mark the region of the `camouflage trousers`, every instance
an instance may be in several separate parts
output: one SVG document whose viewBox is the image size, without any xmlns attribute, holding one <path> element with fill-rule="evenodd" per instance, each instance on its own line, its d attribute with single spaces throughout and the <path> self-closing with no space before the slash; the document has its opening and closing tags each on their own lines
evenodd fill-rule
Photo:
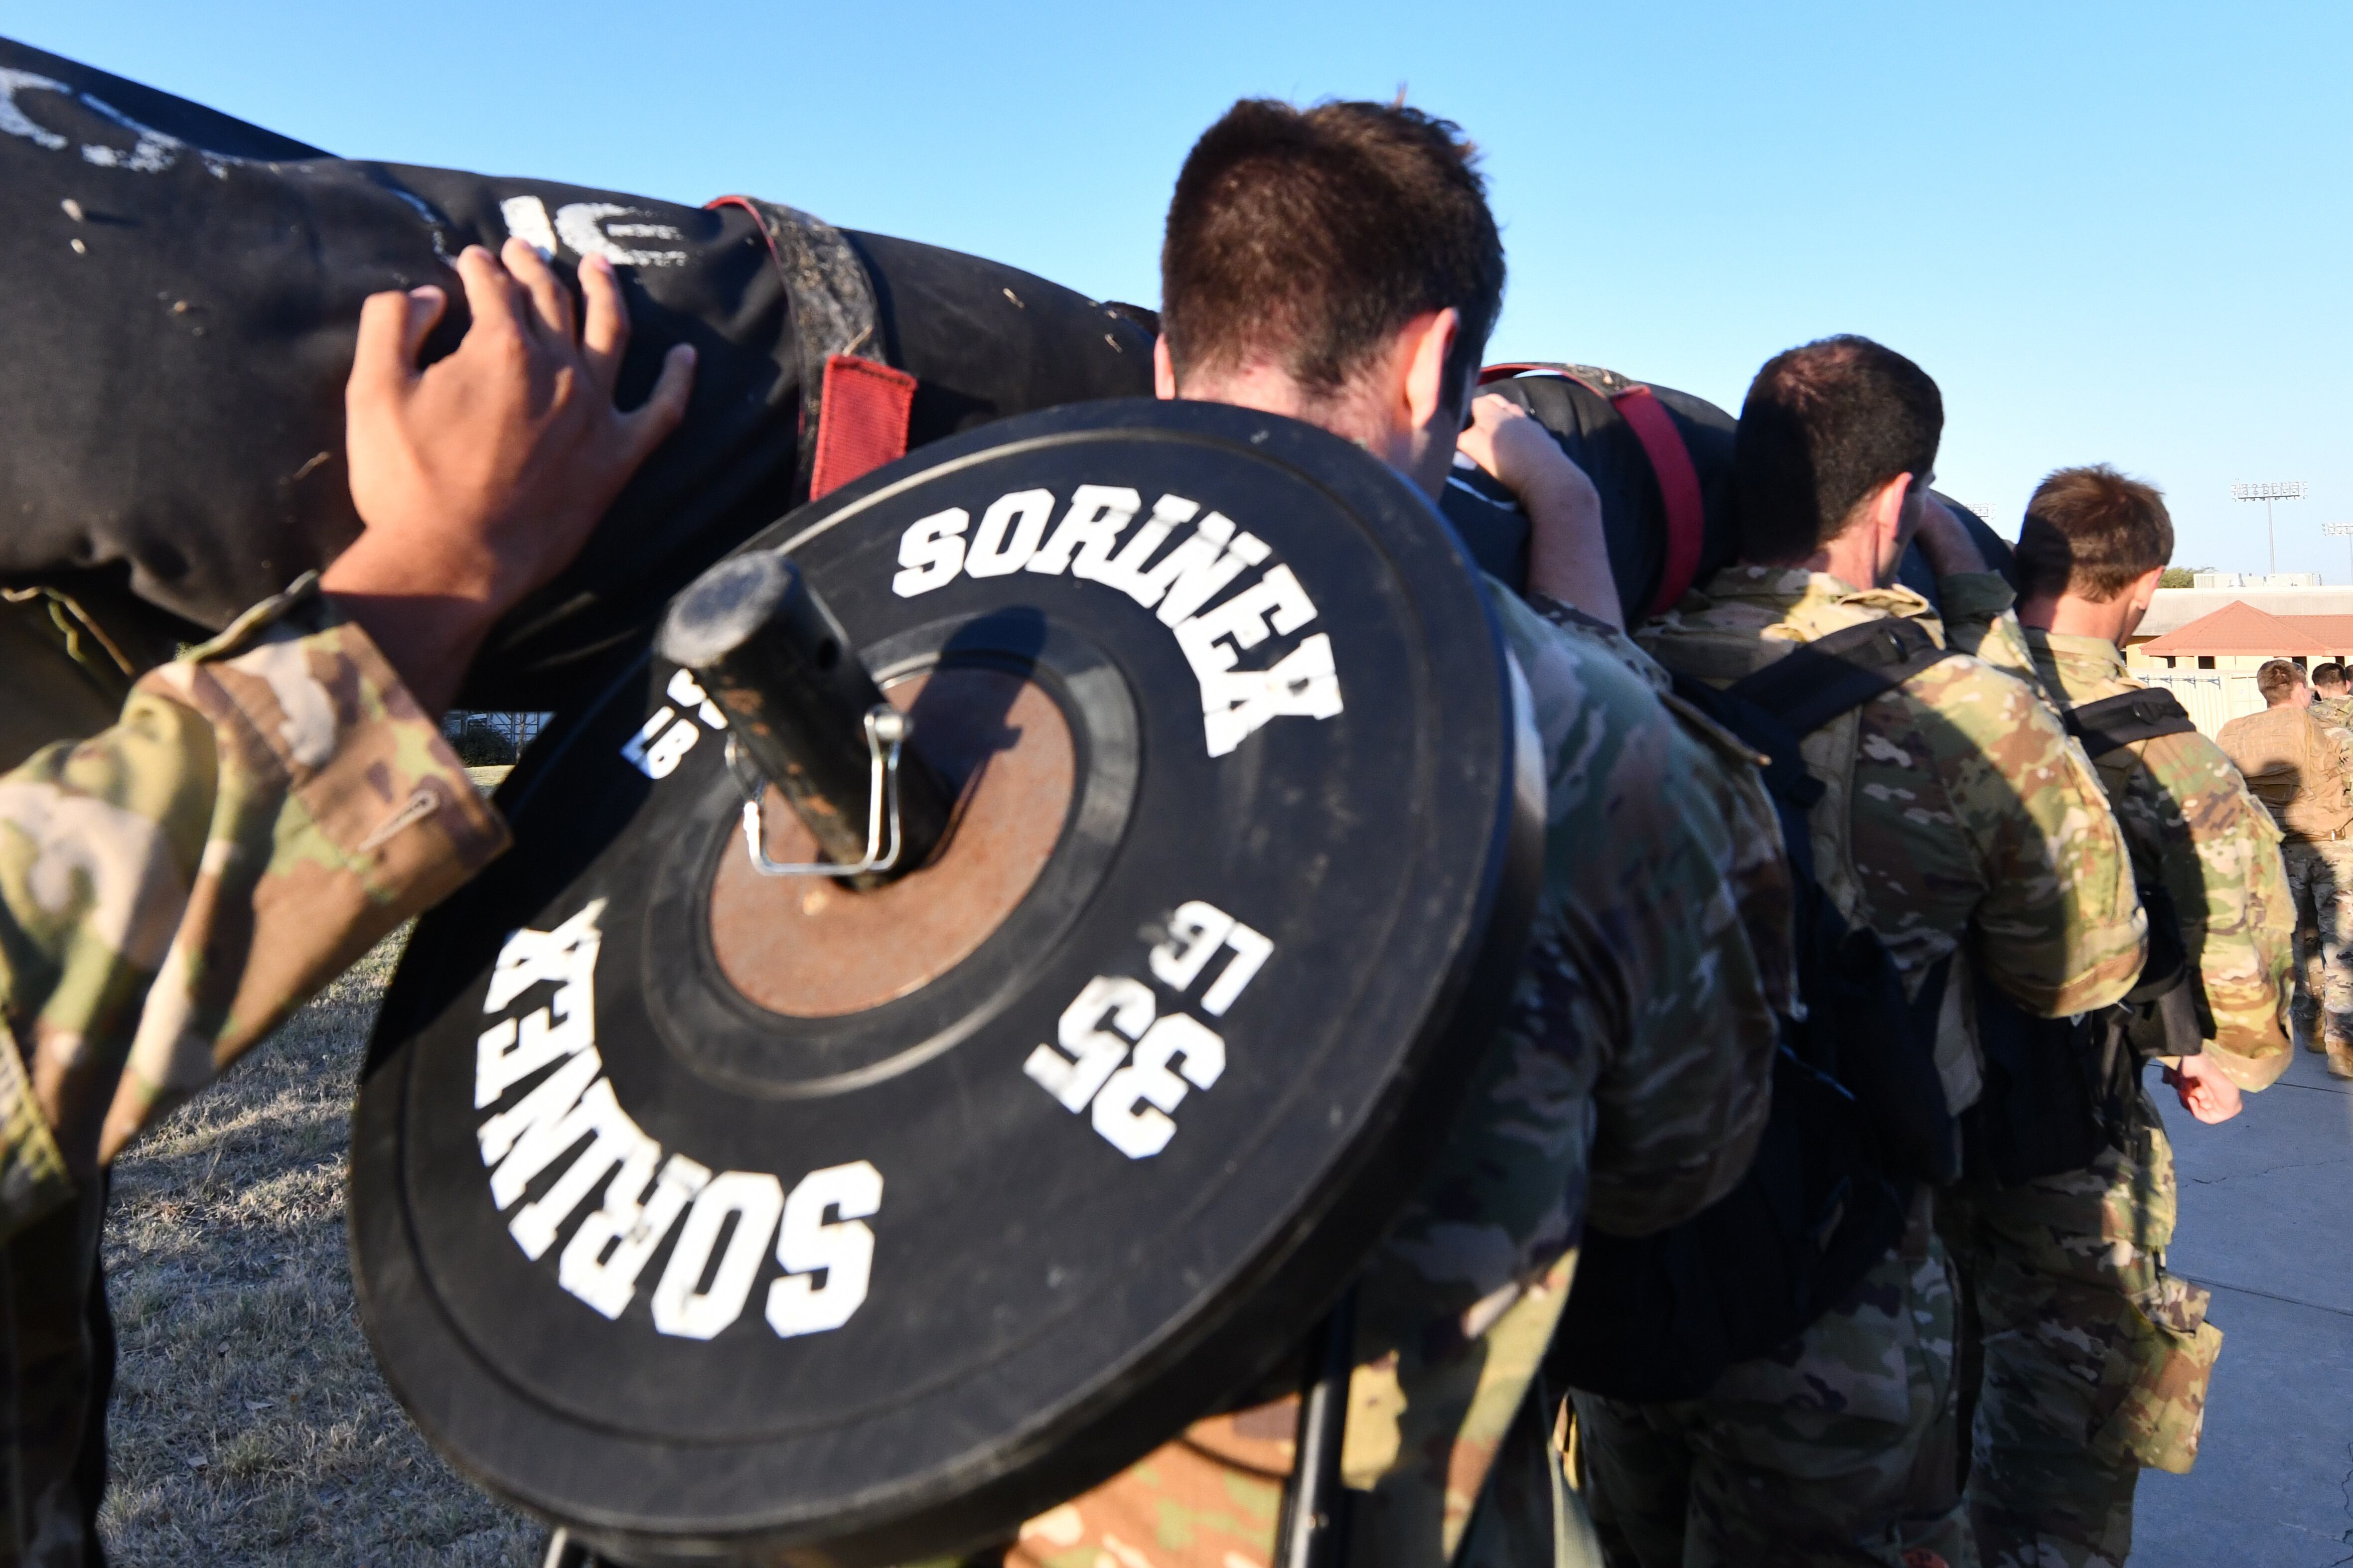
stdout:
<svg viewBox="0 0 2353 1568">
<path fill-rule="evenodd" d="M 1873 1268 L 1852 1293 L 1781 1353 L 1733 1366 L 1703 1399 L 1648 1405 L 1575 1394 L 1588 1505 L 1613 1568 L 1971 1568 L 1976 1562 L 1957 1490 L 1953 1369 L 1956 1299 L 1950 1268 L 1921 1205 L 1906 1239 Z"/>
<path fill-rule="evenodd" d="M 1003 1561 L 1013 1568 L 1271 1568 L 1282 1492 L 1293 1468 L 1298 1402 L 1296 1397 L 1203 1420 L 1108 1483 L 1027 1521 Z"/>
<path fill-rule="evenodd" d="M 2207 1384 L 2222 1336 L 2205 1318 L 2208 1292 L 2164 1271 L 2163 1254 L 2175 1225 L 2176 1194 L 2170 1146 L 2144 1097 L 2123 1149 L 2106 1149 L 2090 1169 L 2006 1188 L 1969 1182 L 1939 1195 L 1940 1219 L 1967 1291 L 1965 1366 L 1978 1361 L 1967 1500 L 1985 1568 L 2112 1568 L 2124 1563 L 2131 1547 L 2133 1496 L 2141 1467 L 2186 1472 L 2196 1457 Z"/>
<path fill-rule="evenodd" d="M 86 1185 L 72 1202 L 26 1226 L 0 1247 L 0 1568 L 103 1568 L 95 1520 L 106 1479 L 105 1415 L 114 1365 L 114 1344 L 98 1260 L 106 1193 L 103 1180 Z"/>
<path fill-rule="evenodd" d="M 2295 1034 L 2314 1051 L 2327 1050 L 2332 1058 L 2353 1068 L 2353 840 L 2318 841 L 2288 839 L 2282 847 L 2295 912 L 2294 1020 Z"/>
</svg>

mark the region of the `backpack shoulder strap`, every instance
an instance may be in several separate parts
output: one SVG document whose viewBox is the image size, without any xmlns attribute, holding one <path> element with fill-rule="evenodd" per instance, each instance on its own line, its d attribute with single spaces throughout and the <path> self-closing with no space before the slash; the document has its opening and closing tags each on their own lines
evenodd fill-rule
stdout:
<svg viewBox="0 0 2353 1568">
<path fill-rule="evenodd" d="M 1907 618 L 1887 617 L 1847 627 L 1799 646 L 1783 658 L 1726 688 L 1727 694 L 1772 714 L 1791 732 L 1802 737 L 1957 652 L 1938 645 L 1924 627 Z"/>
<path fill-rule="evenodd" d="M 1800 737 L 1768 711 L 1683 673 L 1671 671 L 1674 694 L 1746 743 L 1762 759 L 1757 764 L 1764 782 L 1775 797 L 1793 802 L 1801 813 L 1820 799 L 1824 787 L 1807 771 L 1800 753 Z"/>
<path fill-rule="evenodd" d="M 2123 746 L 2164 736 L 2195 731 L 2196 726 L 2173 693 L 2158 688 L 2121 693 L 2069 710 L 2063 715 L 2066 731 L 2081 742 L 2088 756 L 2094 760 Z"/>
</svg>

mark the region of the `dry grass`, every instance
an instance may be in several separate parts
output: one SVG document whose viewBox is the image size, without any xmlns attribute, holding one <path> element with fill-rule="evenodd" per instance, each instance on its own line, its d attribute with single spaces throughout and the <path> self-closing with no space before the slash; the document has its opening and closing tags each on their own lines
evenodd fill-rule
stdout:
<svg viewBox="0 0 2353 1568">
<path fill-rule="evenodd" d="M 216 1085 L 131 1151 L 117 1167 L 105 1248 L 121 1356 L 111 1418 L 112 1482 L 102 1516 L 110 1559 L 122 1568 L 183 1568 L 184 1564 L 524 1565 L 533 1563 L 540 1531 L 457 1478 L 427 1447 L 380 1380 L 355 1318 L 343 1219 L 349 1101 L 367 1034 L 398 947 L 389 939 Z"/>
</svg>

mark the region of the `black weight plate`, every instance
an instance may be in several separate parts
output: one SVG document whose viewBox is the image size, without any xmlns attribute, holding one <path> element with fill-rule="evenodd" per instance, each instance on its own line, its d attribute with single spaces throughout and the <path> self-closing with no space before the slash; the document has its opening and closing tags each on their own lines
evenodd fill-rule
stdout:
<svg viewBox="0 0 2353 1568">
<path fill-rule="evenodd" d="M 1308 426 L 1225 406 L 1134 400 L 1054 409 L 935 445 L 784 520 L 754 544 L 787 550 L 886 684 L 916 670 L 969 694 L 975 668 L 1019 673 L 1069 731 L 1073 784 L 1041 830 L 1051 855 L 1008 915 L 928 983 L 862 1009 L 787 1017 L 737 991 L 718 956 L 711 888 L 743 847 L 723 742 L 668 665 L 646 654 L 542 738 L 502 793 L 516 849 L 419 926 L 386 1003 L 356 1110 L 352 1205 L 356 1275 L 366 1324 L 389 1381 L 440 1450 L 497 1493 L 580 1531 L 617 1560 L 890 1562 L 970 1544 L 1114 1472 L 1293 1346 L 1362 1258 L 1422 1168 L 1508 988 L 1535 889 L 1541 809 L 1499 639 L 1459 549 L 1421 497 L 1358 449 Z M 1198 501 L 1198 513 L 1092 577 L 1024 565 L 1038 531 L 993 502 L 1030 490 L 1052 497 L 1042 565 L 1079 486 L 1130 487 L 1145 508 L 1115 537 L 1134 543 L 1165 495 Z M 1218 533 L 1241 573 L 1176 629 L 1105 576 Z M 1294 711 L 1218 733 L 1193 658 L 1336 678 L 1286 685 Z M 1124 1066 L 1090 1103 L 1076 1063 L 1091 1038 Z M 1093 986 L 1102 1028 L 1061 1052 L 1064 1014 Z M 560 952 L 513 932 L 581 931 L 592 908 L 597 943 Z M 496 967 L 528 949 L 556 953 L 543 971 Z M 1197 950 L 1185 932 L 1240 921 Z M 916 699 L 916 739 L 943 732 Z M 854 896 L 811 879 L 807 899 Z M 853 956 L 895 962 L 888 940 Z"/>
</svg>

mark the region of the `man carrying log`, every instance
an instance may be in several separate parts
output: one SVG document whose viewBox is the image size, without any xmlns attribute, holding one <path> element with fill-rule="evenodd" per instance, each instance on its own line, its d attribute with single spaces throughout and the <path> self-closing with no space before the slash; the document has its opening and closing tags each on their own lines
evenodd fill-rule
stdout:
<svg viewBox="0 0 2353 1568">
<path fill-rule="evenodd" d="M 628 479 L 681 421 L 693 372 L 693 350 L 673 349 L 643 405 L 624 415 L 612 398 L 630 326 L 611 265 L 581 265 L 584 312 L 532 247 L 511 239 L 500 258 L 473 247 L 456 258 L 473 322 L 455 353 L 419 373 L 418 352 L 449 301 L 438 287 L 377 294 L 365 300 L 347 401 L 352 498 L 365 531 L 323 572 L 255 606 L 219 637 L 139 680 L 113 729 L 46 748 L 0 780 L 0 1563 L 64 1568 L 101 1560 L 94 1524 L 105 1480 L 104 1416 L 113 1348 L 98 1257 L 109 1162 L 132 1138 L 198 1089 L 383 936 L 447 895 L 506 847 L 506 829 L 440 737 L 437 722 L 492 622 L 569 563 Z"/>
<path fill-rule="evenodd" d="M 2085 1166 L 2006 1186 L 1971 1181 L 1947 1195 L 1940 1219 L 1971 1296 L 1983 1353 L 1975 1393 L 1968 1506 L 1982 1558 L 1989 1566 L 2122 1564 L 2131 1550 L 2133 1499 L 2141 1468 L 2186 1471 L 2196 1456 L 2207 1384 L 2221 1336 L 2205 1319 L 2208 1292 L 2165 1269 L 2177 1209 L 2171 1146 L 2139 1083 L 2146 1060 L 2158 1058 L 2191 1114 L 2213 1123 L 2237 1113 L 2241 1094 L 2274 1082 L 2289 1060 L 2284 1025 L 2293 915 L 2275 830 L 2224 754 L 2166 695 L 2143 687 L 2126 673 L 2120 647 L 2148 606 L 2172 548 L 2172 525 L 2158 492 L 2104 466 L 2052 473 L 2030 500 L 2016 554 L 2023 597 L 2018 614 L 2040 680 L 2085 748 L 2123 832 L 2151 925 L 2149 964 L 2116 1058 L 2117 1114 L 2105 1142 Z"/>
<path fill-rule="evenodd" d="M 1958 647 L 2025 662 L 2008 589 L 1952 516 L 1927 495 L 1944 419 L 1939 389 L 1915 363 L 1868 339 L 1837 336 L 1777 354 L 1754 378 L 1742 411 L 1736 457 L 1742 555 L 1650 628 L 1644 642 L 1665 665 L 1711 687 L 1733 689 L 1822 643 L 1851 660 L 1885 637 L 1918 647 L 1900 680 L 1832 713 L 1794 721 L 1806 770 L 1822 788 L 1808 816 L 1815 879 L 1842 917 L 1883 942 L 1916 1011 L 1931 1022 L 1947 1105 L 1959 1113 L 1988 1095 L 1988 1020 L 2015 1018 L 2020 1032 L 2120 1000 L 2142 970 L 2145 931 L 2124 843 L 2092 771 L 2032 687 Z M 1955 1481 L 1957 1289 L 1933 1220 L 1939 1201 L 1921 1184 L 1904 1233 L 1860 1284 L 1779 1351 L 1733 1365 L 1701 1399 L 1637 1402 L 1577 1394 L 1592 1445 L 1595 1513 L 1645 1568 L 1714 1561 L 1960 1568 L 1977 1559 Z M 1894 578 L 1915 533 L 1936 574 L 1943 615 Z"/>
<path fill-rule="evenodd" d="M 1342 1471 L 1348 1562 L 1404 1564 L 1548 1561 L 1557 1541 L 1591 1541 L 1550 1442 L 1559 1398 L 1540 1399 L 1536 1367 L 1564 1305 L 1587 1213 L 1630 1235 L 1673 1225 L 1722 1196 L 1745 1173 L 1766 1115 L 1777 1010 L 1788 1005 L 1788 879 L 1769 807 L 1744 752 L 1718 731 L 1661 702 L 1657 669 L 1621 634 L 1591 488 L 1537 425 L 1493 400 L 1481 400 L 1461 445 L 1518 492 L 1535 528 L 1527 601 L 1491 584 L 1489 601 L 1533 692 L 1548 787 L 1546 875 L 1532 955 L 1435 1172 L 1360 1279 Z M 1202 135 L 1181 171 L 1164 239 L 1160 395 L 1225 402 L 1299 417 L 1356 441 L 1435 497 L 1444 487 L 1485 338 L 1500 309 L 1504 258 L 1481 181 L 1453 125 L 1399 106 L 1243 101 Z M 1270 1564 L 1295 1422 L 1286 1403 L 1208 1418 L 1116 1479 L 1026 1524 L 1008 1563 Z"/>
</svg>

